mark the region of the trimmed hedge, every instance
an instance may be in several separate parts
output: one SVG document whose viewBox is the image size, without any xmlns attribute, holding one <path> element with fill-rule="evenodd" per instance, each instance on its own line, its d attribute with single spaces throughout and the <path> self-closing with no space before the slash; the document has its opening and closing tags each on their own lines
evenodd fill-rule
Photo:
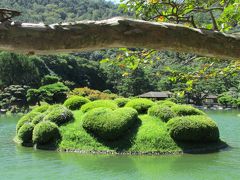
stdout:
<svg viewBox="0 0 240 180">
<path fill-rule="evenodd" d="M 86 113 L 83 118 L 83 125 L 82 123 L 83 128 L 92 133 L 98 137 L 99 137 L 106 140 L 114 140 L 118 138 L 126 132 L 134 123 L 137 119 L 138 118 L 138 114 L 136 110 L 132 108 L 120 108 L 116 110 L 112 110 L 108 108 L 96 108 Z"/>
<path fill-rule="evenodd" d="M 29 112 L 29 113 L 23 116 L 18 122 L 16 126 L 16 131 L 18 132 L 19 129 L 26 123 L 31 123 L 35 117 L 41 114 L 42 113 L 36 112 Z"/>
<path fill-rule="evenodd" d="M 125 107 L 129 107 L 133 108 L 137 110 L 139 114 L 143 114 L 147 113 L 148 109 L 155 104 L 154 103 L 154 102 L 148 99 L 140 98 L 136 98 L 138 99 L 133 99 L 128 102 L 125 106 Z"/>
<path fill-rule="evenodd" d="M 172 107 L 172 110 L 179 116 L 183 116 L 198 115 L 205 115 L 205 113 L 198 109 L 193 107 L 190 105 L 176 105 Z"/>
<path fill-rule="evenodd" d="M 155 102 L 159 105 L 170 107 L 177 105 L 177 104 L 171 101 L 167 100 L 163 100 Z"/>
<path fill-rule="evenodd" d="M 119 107 L 123 107 L 131 100 L 127 98 L 118 98 L 114 100 L 117 104 L 118 106 Z"/>
<path fill-rule="evenodd" d="M 55 106 L 55 108 L 51 108 L 47 114 L 44 118 L 44 121 L 50 121 L 55 123 L 59 126 L 60 126 L 73 120 L 74 119 L 72 111 L 68 109 L 64 106 L 60 105 L 61 106 Z"/>
<path fill-rule="evenodd" d="M 86 104 L 81 107 L 82 112 L 84 112 L 84 113 L 96 108 L 102 107 L 109 108 L 113 110 L 117 109 L 118 107 L 116 103 L 114 101 L 110 100 L 95 100 L 97 101 L 90 102 Z"/>
<path fill-rule="evenodd" d="M 34 126 L 32 123 L 26 123 L 22 125 L 19 130 L 17 135 L 20 140 L 24 143 L 31 143 L 32 141 L 32 137 Z"/>
<path fill-rule="evenodd" d="M 36 107 L 31 111 L 34 112 L 38 112 L 43 113 L 47 111 L 49 109 L 50 105 L 46 104 L 41 106 Z"/>
<path fill-rule="evenodd" d="M 155 105 L 153 106 L 150 108 L 149 107 L 148 113 L 151 117 L 152 116 L 159 118 L 164 122 L 166 122 L 170 119 L 174 117 L 176 117 L 176 113 L 175 113 L 171 110 L 172 109 L 166 106 Z"/>
<path fill-rule="evenodd" d="M 215 122 L 213 121 L 209 118 L 205 116 L 201 115 L 196 115 L 198 116 L 190 116 L 176 117 L 168 121 L 167 126 L 167 127 L 172 138 L 177 141 L 190 142 L 215 142 L 219 140 L 219 130 Z"/>
<path fill-rule="evenodd" d="M 68 109 L 73 110 L 77 110 L 81 108 L 82 106 L 83 105 L 89 102 L 90 102 L 90 100 L 86 98 L 79 96 L 73 96 L 69 98 L 64 102 L 64 104 Z"/>
<path fill-rule="evenodd" d="M 61 138 L 61 135 L 58 126 L 54 123 L 48 121 L 45 121 L 41 122 L 34 127 L 32 139 L 35 144 L 40 145 L 56 144 Z"/>
<path fill-rule="evenodd" d="M 38 115 L 33 118 L 32 123 L 35 125 L 42 121 L 43 121 L 43 120 L 46 115 L 46 113 L 42 113 Z"/>
</svg>

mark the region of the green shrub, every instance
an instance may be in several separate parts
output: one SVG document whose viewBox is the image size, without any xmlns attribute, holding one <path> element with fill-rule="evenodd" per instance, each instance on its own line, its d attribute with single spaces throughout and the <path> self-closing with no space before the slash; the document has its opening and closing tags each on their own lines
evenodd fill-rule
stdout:
<svg viewBox="0 0 240 180">
<path fill-rule="evenodd" d="M 215 122 L 213 121 L 209 118 L 205 116 L 201 115 L 196 115 L 198 116 L 192 116 L 176 117 L 168 121 L 167 126 L 169 130 L 169 132 L 172 138 L 177 141 L 190 142 L 211 142 L 218 141 L 219 139 L 219 130 Z"/>
<path fill-rule="evenodd" d="M 32 123 L 26 123 L 22 125 L 18 131 L 18 134 L 17 135 L 20 140 L 24 143 L 31 143 L 32 141 L 32 137 L 34 126 Z"/>
<path fill-rule="evenodd" d="M 32 119 L 32 123 L 35 125 L 42 121 L 43 121 L 44 117 L 45 119 L 46 113 L 42 113 L 36 116 Z"/>
<path fill-rule="evenodd" d="M 86 104 L 81 107 L 82 112 L 84 112 L 84 113 L 95 108 L 104 107 L 109 108 L 113 110 L 117 109 L 118 107 L 116 103 L 114 101 L 110 100 L 95 100 L 97 101 L 90 102 Z"/>
<path fill-rule="evenodd" d="M 42 113 L 47 111 L 50 106 L 51 105 L 46 104 L 44 105 L 35 107 L 32 111 L 34 112 L 38 112 Z"/>
<path fill-rule="evenodd" d="M 136 98 L 138 99 L 133 99 L 128 102 L 125 106 L 126 107 L 130 107 L 135 109 L 139 112 L 137 113 L 143 114 L 147 113 L 148 109 L 155 104 L 154 103 L 154 102 L 148 99 L 140 98 Z"/>
<path fill-rule="evenodd" d="M 157 104 L 163 106 L 171 107 L 177 105 L 177 104 L 171 101 L 167 100 L 163 100 L 161 101 L 157 101 Z"/>
<path fill-rule="evenodd" d="M 57 106 L 54 107 L 56 108 L 49 108 L 49 112 L 47 114 L 44 118 L 45 121 L 50 121 L 55 123 L 59 126 L 60 126 L 73 120 L 74 118 L 73 119 L 73 114 L 71 110 L 67 109 L 66 107 L 61 105 L 57 105 Z"/>
<path fill-rule="evenodd" d="M 198 115 L 205 115 L 205 113 L 198 109 L 193 107 L 190 105 L 176 105 L 172 107 L 172 110 L 179 116 L 183 116 Z"/>
<path fill-rule="evenodd" d="M 138 114 L 136 110 L 132 108 L 120 108 L 116 110 L 112 110 L 108 108 L 96 108 L 86 113 L 83 118 L 83 126 L 87 131 L 92 133 L 101 138 L 108 140 L 112 140 L 116 139 L 120 136 L 132 126 L 137 119 L 138 118 Z"/>
<path fill-rule="evenodd" d="M 150 108 L 149 107 L 148 114 L 151 116 L 157 117 L 161 119 L 162 121 L 166 122 L 170 119 L 176 116 L 176 113 L 175 113 L 171 110 L 172 109 L 166 106 L 155 105 L 153 106 Z"/>
<path fill-rule="evenodd" d="M 124 107 L 130 100 L 131 99 L 125 98 L 116 98 L 114 101 L 117 103 L 118 107 Z"/>
<path fill-rule="evenodd" d="M 18 122 L 16 128 L 17 133 L 18 131 L 25 123 L 29 123 L 33 121 L 33 120 L 36 116 L 42 114 L 38 112 L 31 112 L 27 114 L 22 117 Z"/>
<path fill-rule="evenodd" d="M 58 126 L 54 123 L 48 121 L 45 121 L 41 122 L 35 126 L 33 131 L 33 135 L 32 139 L 35 144 L 40 145 L 56 144 L 61 138 L 60 132 Z"/>
<path fill-rule="evenodd" d="M 69 98 L 64 102 L 64 105 L 71 110 L 77 110 L 81 108 L 81 106 L 91 101 L 86 98 L 79 96 L 73 96 Z"/>
</svg>

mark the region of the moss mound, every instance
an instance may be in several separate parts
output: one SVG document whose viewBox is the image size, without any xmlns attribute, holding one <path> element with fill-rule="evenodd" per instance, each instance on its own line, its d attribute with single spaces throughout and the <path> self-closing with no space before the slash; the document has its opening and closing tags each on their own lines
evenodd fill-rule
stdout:
<svg viewBox="0 0 240 180">
<path fill-rule="evenodd" d="M 172 106 L 172 110 L 179 116 L 183 116 L 198 115 L 205 115 L 205 113 L 198 109 L 193 107 L 190 105 L 174 105 L 176 106 Z"/>
<path fill-rule="evenodd" d="M 45 121 L 41 122 L 34 127 L 32 139 L 35 144 L 40 145 L 56 144 L 61 138 L 60 132 L 58 126 L 54 123 L 48 121 Z"/>
<path fill-rule="evenodd" d="M 118 107 L 124 107 L 130 100 L 131 99 L 125 98 L 116 98 L 114 101 L 117 103 Z"/>
<path fill-rule="evenodd" d="M 164 122 L 166 122 L 170 119 L 174 117 L 176 117 L 176 113 L 171 110 L 172 109 L 167 106 L 154 105 L 153 107 L 152 105 L 152 107 L 148 109 L 148 113 L 151 117 L 152 116 L 159 118 Z"/>
<path fill-rule="evenodd" d="M 108 108 L 97 108 L 88 112 L 83 118 L 83 126 L 87 131 L 92 133 L 101 138 L 109 140 L 113 140 L 119 138 L 126 131 L 130 128 L 137 119 L 138 114 L 136 110 L 132 108 L 122 108 L 115 110 L 114 111 Z"/>
<path fill-rule="evenodd" d="M 143 114 L 147 113 L 148 109 L 155 104 L 154 103 L 154 102 L 148 99 L 140 98 L 136 98 L 138 99 L 133 99 L 128 102 L 125 106 L 125 107 L 129 107 L 133 108 L 137 110 L 139 114 Z"/>
<path fill-rule="evenodd" d="M 160 101 L 155 102 L 158 104 L 158 105 L 170 107 L 177 105 L 177 104 L 171 101 L 167 100 L 162 100 Z"/>
<path fill-rule="evenodd" d="M 72 111 L 68 109 L 64 106 L 55 106 L 55 107 L 50 109 L 50 110 L 44 118 L 44 121 L 50 121 L 55 123 L 59 126 L 60 126 L 73 120 L 73 115 Z"/>
<path fill-rule="evenodd" d="M 42 113 L 31 111 L 33 112 L 30 112 L 22 117 L 18 122 L 16 128 L 17 133 L 19 129 L 26 123 L 31 123 L 35 117 L 41 114 Z"/>
<path fill-rule="evenodd" d="M 113 110 L 117 109 L 118 108 L 117 104 L 114 101 L 110 100 L 95 100 L 97 101 L 90 102 L 86 104 L 81 107 L 82 112 L 84 112 L 84 113 L 96 108 L 103 107 L 109 108 Z"/>
<path fill-rule="evenodd" d="M 215 122 L 213 121 L 209 118 L 205 116 L 186 116 L 182 117 L 177 117 L 170 120 L 167 124 L 168 129 L 170 134 L 173 139 L 177 141 L 192 142 L 214 142 L 219 141 L 219 130 Z"/>
<path fill-rule="evenodd" d="M 64 102 L 64 104 L 68 109 L 73 110 L 77 110 L 81 108 L 82 106 L 83 105 L 89 102 L 90 102 L 90 100 L 86 98 L 79 96 L 73 96 L 69 98 Z"/>
<path fill-rule="evenodd" d="M 24 143 L 31 143 L 32 141 L 32 137 L 34 126 L 32 123 L 26 123 L 24 124 L 23 124 L 19 130 L 17 135 L 20 140 Z"/>
</svg>

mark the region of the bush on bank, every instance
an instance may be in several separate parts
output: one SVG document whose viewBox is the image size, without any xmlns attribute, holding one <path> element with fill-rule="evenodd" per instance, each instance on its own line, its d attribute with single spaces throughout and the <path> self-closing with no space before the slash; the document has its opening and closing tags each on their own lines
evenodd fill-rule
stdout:
<svg viewBox="0 0 240 180">
<path fill-rule="evenodd" d="M 114 101 L 117 103 L 118 107 L 124 107 L 130 100 L 131 99 L 125 98 L 116 98 Z"/>
<path fill-rule="evenodd" d="M 198 109 L 193 107 L 190 105 L 174 105 L 176 106 L 172 106 L 172 110 L 179 116 L 183 116 L 198 115 L 205 115 L 205 113 Z"/>
<path fill-rule="evenodd" d="M 177 104 L 171 101 L 167 100 L 162 100 L 160 101 L 155 102 L 158 104 L 158 105 L 170 107 L 177 105 Z"/>
<path fill-rule="evenodd" d="M 18 134 L 18 138 L 24 143 L 31 143 L 32 141 L 32 135 L 34 127 L 35 126 L 31 123 L 26 123 L 22 125 L 19 130 L 17 136 Z"/>
<path fill-rule="evenodd" d="M 81 108 L 82 106 L 83 105 L 89 102 L 90 102 L 90 100 L 86 98 L 79 96 L 73 96 L 69 98 L 64 102 L 64 104 L 68 109 L 73 110 L 77 110 Z"/>
<path fill-rule="evenodd" d="M 128 102 L 125 106 L 125 107 L 129 107 L 133 108 L 137 110 L 139 114 L 143 114 L 147 113 L 148 109 L 155 104 L 154 103 L 154 102 L 148 99 L 140 98 L 136 98 L 138 99 L 133 99 Z"/>
<path fill-rule="evenodd" d="M 175 114 L 168 106 L 159 105 L 156 105 L 152 106 L 152 107 L 148 109 L 148 113 L 151 117 L 152 116 L 159 118 L 164 122 L 166 122 L 170 119 L 176 116 L 176 112 Z"/>
<path fill-rule="evenodd" d="M 114 101 L 110 100 L 95 100 L 97 101 L 90 102 L 86 104 L 81 107 L 82 112 L 84 112 L 84 113 L 96 108 L 102 107 L 109 108 L 113 110 L 117 109 L 118 107 L 116 103 Z"/>
<path fill-rule="evenodd" d="M 83 118 L 83 126 L 87 131 L 92 133 L 101 138 L 109 140 L 113 140 L 118 138 L 128 129 L 132 126 L 137 119 L 138 115 L 137 111 L 135 109 L 131 108 L 120 108 L 116 110 L 112 110 L 108 108 L 97 108 L 92 110 L 85 114 Z"/>
<path fill-rule="evenodd" d="M 219 140 L 219 130 L 216 123 L 209 118 L 205 116 L 201 115 L 198 115 L 194 116 L 190 116 L 176 117 L 168 121 L 167 126 L 170 134 L 173 139 L 177 141 L 190 142 L 215 142 Z"/>
<path fill-rule="evenodd" d="M 26 123 L 31 123 L 32 121 L 36 116 L 42 114 L 38 112 L 33 112 L 35 111 L 31 112 L 30 112 L 22 117 L 18 122 L 16 128 L 17 133 L 19 129 Z"/>
</svg>

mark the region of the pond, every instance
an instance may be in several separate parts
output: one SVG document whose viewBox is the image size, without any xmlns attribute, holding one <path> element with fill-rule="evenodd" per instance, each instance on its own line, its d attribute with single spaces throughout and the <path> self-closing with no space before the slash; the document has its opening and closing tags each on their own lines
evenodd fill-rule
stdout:
<svg viewBox="0 0 240 180">
<path fill-rule="evenodd" d="M 52 179 L 117 179 L 121 180 L 126 179 L 182 179 L 239 179 L 240 167 L 240 111 L 208 111 L 208 115 L 214 119 L 218 124 L 221 134 L 221 138 L 228 143 L 231 147 L 217 153 L 194 155 L 187 154 L 181 155 L 151 156 L 136 156 L 114 155 L 87 155 L 72 153 L 60 153 L 49 151 L 35 150 L 17 145 L 12 140 L 15 134 L 15 126 L 17 121 L 17 117 L 0 117 L 0 179 Z"/>
</svg>

